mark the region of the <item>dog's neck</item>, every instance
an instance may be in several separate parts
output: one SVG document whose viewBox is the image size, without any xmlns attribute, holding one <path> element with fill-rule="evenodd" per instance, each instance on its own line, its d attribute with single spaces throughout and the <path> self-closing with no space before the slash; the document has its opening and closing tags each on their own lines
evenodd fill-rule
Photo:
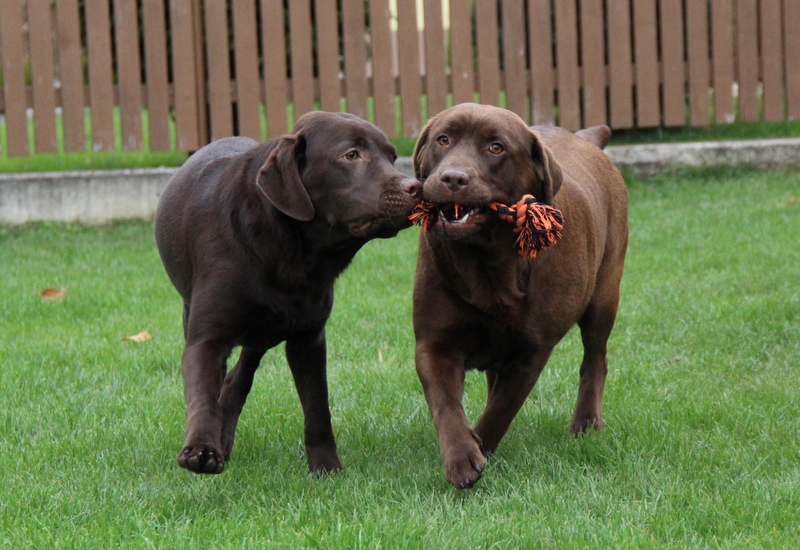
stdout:
<svg viewBox="0 0 800 550">
<path fill-rule="evenodd" d="M 437 267 L 444 276 L 444 280 L 451 290 L 467 303 L 487 313 L 501 313 L 507 317 L 521 306 L 526 293 L 531 268 L 534 261 L 519 256 L 513 246 L 503 247 L 465 244 L 431 235 L 426 236 Z"/>
<path fill-rule="evenodd" d="M 260 194 L 252 193 L 247 201 L 230 210 L 231 225 L 240 235 L 249 255 L 258 261 L 265 276 L 274 284 L 281 287 L 322 289 L 331 287 L 337 278 L 348 266 L 355 255 L 367 241 L 350 236 L 335 233 L 332 228 L 311 226 L 316 222 L 301 222 L 290 218 L 280 212 Z M 272 246 L 264 246 L 259 239 L 270 239 Z M 251 226 L 245 231 L 245 225 Z"/>
<path fill-rule="evenodd" d="M 279 249 L 283 261 L 278 263 L 280 270 L 277 274 L 282 282 L 301 285 L 307 281 L 314 287 L 325 286 L 332 286 L 337 278 L 349 265 L 356 254 L 367 241 L 353 237 L 325 240 L 318 237 L 324 234 L 324 229 L 309 227 L 307 222 L 298 222 L 290 224 L 282 224 L 284 238 L 281 242 Z M 309 238 L 310 233 L 315 238 Z"/>
</svg>

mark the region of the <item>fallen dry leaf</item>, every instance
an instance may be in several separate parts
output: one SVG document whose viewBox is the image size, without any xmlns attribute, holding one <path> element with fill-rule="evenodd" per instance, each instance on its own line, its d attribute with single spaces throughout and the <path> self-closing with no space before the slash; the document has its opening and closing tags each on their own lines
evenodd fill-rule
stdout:
<svg viewBox="0 0 800 550">
<path fill-rule="evenodd" d="M 786 202 L 787 206 L 789 204 L 795 204 L 800 203 L 800 198 L 792 196 L 791 198 L 790 196 Z"/>
<path fill-rule="evenodd" d="M 123 338 L 122 340 L 125 341 L 143 342 L 152 339 L 153 337 L 149 332 L 145 330 L 136 335 Z"/>
<path fill-rule="evenodd" d="M 40 291 L 39 294 L 40 298 L 44 301 L 52 301 L 61 300 L 65 298 L 67 294 L 66 290 L 62 288 L 59 289 L 55 288 L 49 288 L 49 287 Z"/>
</svg>

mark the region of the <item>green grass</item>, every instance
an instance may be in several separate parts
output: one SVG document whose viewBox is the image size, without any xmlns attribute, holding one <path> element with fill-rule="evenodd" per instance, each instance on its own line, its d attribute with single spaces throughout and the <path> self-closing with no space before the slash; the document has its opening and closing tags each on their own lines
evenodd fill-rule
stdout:
<svg viewBox="0 0 800 550">
<path fill-rule="evenodd" d="M 680 127 L 638 129 L 622 130 L 614 130 L 611 145 L 618 145 L 679 142 L 746 140 L 777 138 L 800 137 L 800 121 L 786 121 L 782 122 L 764 122 L 721 124 L 699 127 L 686 126 Z"/>
<path fill-rule="evenodd" d="M 458 493 L 444 482 L 434 431 L 414 369 L 410 301 L 416 252 L 416 228 L 394 239 L 369 243 L 337 284 L 337 302 L 328 329 L 332 415 L 346 473 L 319 479 L 306 473 L 300 407 L 281 348 L 266 354 L 241 420 L 234 456 L 222 476 L 201 477 L 177 468 L 174 459 L 182 442 L 183 404 L 179 362 L 182 345 L 180 301 L 161 268 L 148 223 L 129 223 L 97 228 L 48 224 L 0 231 L 0 465 L 0 548 L 439 548 L 795 548 L 800 540 L 800 408 L 796 382 L 800 343 L 800 256 L 798 245 L 800 174 L 789 172 L 687 172 L 645 180 L 629 179 L 631 237 L 618 323 L 610 343 L 610 370 L 605 403 L 607 430 L 576 439 L 568 435 L 581 355 L 579 335 L 573 330 L 558 349 L 475 490 Z M 466 412 L 475 420 L 486 396 L 481 375 L 467 375 Z M 40 302 L 36 292 L 47 286 L 65 288 L 69 295 L 61 302 Z M 120 339 L 147 329 L 155 338 L 140 344 Z"/>
</svg>

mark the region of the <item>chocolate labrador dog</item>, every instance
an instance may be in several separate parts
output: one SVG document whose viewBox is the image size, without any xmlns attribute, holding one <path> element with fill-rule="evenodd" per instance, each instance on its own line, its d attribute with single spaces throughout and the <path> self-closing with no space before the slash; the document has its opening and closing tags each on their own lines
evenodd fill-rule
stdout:
<svg viewBox="0 0 800 550">
<path fill-rule="evenodd" d="M 496 107 L 462 104 L 442 112 L 428 123 L 417 143 L 413 161 L 417 178 L 423 182 L 423 197 L 437 208 L 426 231 L 421 234 L 412 314 L 416 339 L 416 365 L 438 436 L 447 481 L 459 488 L 469 488 L 480 478 L 486 462 L 485 455 L 494 451 L 533 388 L 553 349 L 575 322 L 580 326 L 584 350 L 577 404 L 570 428 L 573 433 L 603 428 L 602 398 L 607 369 L 606 346 L 616 315 L 627 240 L 627 191 L 619 172 L 602 151 L 610 136 L 608 127 L 594 127 L 574 134 L 556 127 L 528 127 L 516 114 Z M 517 203 L 524 194 L 532 194 L 538 202 L 561 211 L 564 220 L 560 240 L 531 257 L 518 254 L 514 226 L 500 218 L 490 205 Z M 461 405 L 466 369 L 486 371 L 488 394 L 485 410 L 472 430 Z"/>
<path fill-rule="evenodd" d="M 310 471 L 340 470 L 328 404 L 325 325 L 332 309 L 334 282 L 362 246 L 372 238 L 390 238 L 409 225 L 408 214 L 419 199 L 420 184 L 394 168 L 395 151 L 382 132 L 368 122 L 349 114 L 314 112 L 300 117 L 293 132 L 262 144 L 242 136 L 218 140 L 197 151 L 172 177 L 160 200 L 155 219 L 156 240 L 167 274 L 184 300 L 183 323 L 186 342 L 181 361 L 187 409 L 185 443 L 177 458 L 178 465 L 198 473 L 220 473 L 231 454 L 237 422 L 253 381 L 254 374 L 265 351 L 285 340 L 286 354 L 305 416 L 305 443 Z M 234 347 L 242 346 L 237 365 L 226 375 L 226 360 Z"/>
</svg>

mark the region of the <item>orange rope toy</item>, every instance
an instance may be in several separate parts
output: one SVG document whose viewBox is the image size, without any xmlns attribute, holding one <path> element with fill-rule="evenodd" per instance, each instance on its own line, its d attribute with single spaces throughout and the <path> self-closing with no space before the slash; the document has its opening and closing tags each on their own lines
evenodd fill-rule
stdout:
<svg viewBox="0 0 800 550">
<path fill-rule="evenodd" d="M 554 244 L 561 238 L 565 220 L 561 211 L 549 205 L 539 202 L 531 195 L 526 194 L 516 204 L 509 206 L 494 201 L 488 205 L 502 220 L 514 224 L 513 232 L 518 235 L 515 243 L 519 255 L 531 258 L 535 258 L 540 251 Z M 422 227 L 423 231 L 427 231 L 431 224 L 435 223 L 438 217 L 438 209 L 435 203 L 423 200 L 414 209 L 409 217 L 411 222 Z M 455 204 L 455 211 L 457 219 L 461 207 Z"/>
</svg>

